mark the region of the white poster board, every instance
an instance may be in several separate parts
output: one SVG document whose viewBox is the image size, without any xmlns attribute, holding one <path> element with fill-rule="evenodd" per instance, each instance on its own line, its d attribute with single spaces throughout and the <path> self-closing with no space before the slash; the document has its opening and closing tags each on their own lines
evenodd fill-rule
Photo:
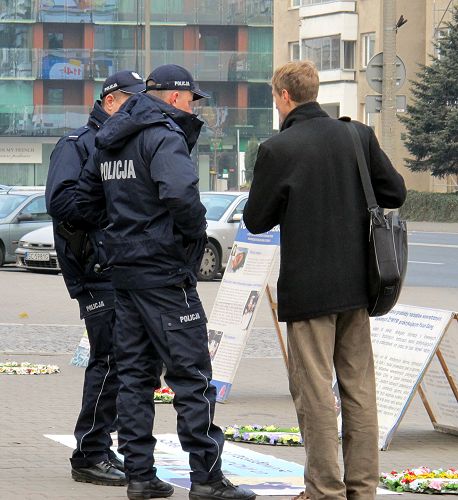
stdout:
<svg viewBox="0 0 458 500">
<path fill-rule="evenodd" d="M 429 366 L 454 315 L 451 311 L 438 310 L 398 304 L 391 312 L 384 316 L 371 319 L 372 342 L 374 354 L 379 428 L 379 446 L 381 450 L 386 450 L 425 373 Z"/>
<path fill-rule="evenodd" d="M 246 228 L 242 219 L 231 253 L 211 314 L 208 325 L 209 348 L 213 371 L 213 377 L 212 384 L 217 388 L 217 401 L 222 402 L 226 400 L 229 395 L 236 372 L 263 296 L 276 254 L 279 250 L 279 227 L 275 228 L 267 233 L 259 235 L 252 235 Z"/>
<path fill-rule="evenodd" d="M 437 355 L 433 359 L 422 382 L 423 396 L 427 401 L 424 401 L 433 424 L 434 428 L 439 431 L 446 432 L 458 435 L 458 321 L 452 321 L 444 336 L 440 345 L 440 350 Z"/>
</svg>

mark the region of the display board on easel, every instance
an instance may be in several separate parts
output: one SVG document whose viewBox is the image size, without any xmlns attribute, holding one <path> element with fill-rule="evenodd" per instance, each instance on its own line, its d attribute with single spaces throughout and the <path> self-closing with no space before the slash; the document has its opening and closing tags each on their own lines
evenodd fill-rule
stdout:
<svg viewBox="0 0 458 500">
<path fill-rule="evenodd" d="M 438 408 L 444 409 L 445 385 L 452 394 L 455 386 L 455 393 L 458 371 L 451 372 L 448 368 L 448 376 L 444 370 L 431 369 L 442 355 L 442 351 L 447 349 L 446 343 L 458 341 L 456 316 L 453 312 L 399 304 L 384 317 L 371 318 L 371 331 L 375 365 L 378 415 L 379 423 L 379 447 L 383 450 L 387 449 L 417 390 L 431 418 L 432 407 L 435 407 L 436 422 L 439 426 L 444 414 L 439 412 Z M 448 411 L 456 416 L 447 421 L 449 432 L 453 429 L 458 433 L 458 397 L 453 400 L 447 398 Z M 435 387 L 442 386 L 444 396 L 440 399 L 438 394 L 434 394 Z M 456 369 L 457 358 L 455 357 L 455 365 L 450 364 Z"/>
<path fill-rule="evenodd" d="M 226 269 L 218 291 L 208 324 L 209 349 L 212 362 L 213 374 L 212 384 L 217 388 L 217 401 L 224 402 L 228 397 L 249 335 L 251 331 L 265 291 L 268 279 L 271 274 L 273 264 L 279 249 L 279 229 L 275 228 L 267 233 L 259 235 L 251 235 L 241 221 Z"/>
</svg>

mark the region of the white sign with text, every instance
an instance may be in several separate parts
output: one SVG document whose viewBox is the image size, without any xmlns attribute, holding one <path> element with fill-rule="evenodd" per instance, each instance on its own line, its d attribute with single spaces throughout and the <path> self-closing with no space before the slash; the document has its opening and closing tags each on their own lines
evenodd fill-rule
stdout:
<svg viewBox="0 0 458 500">
<path fill-rule="evenodd" d="M 379 431 L 379 445 L 382 450 L 387 449 L 395 431 L 410 403 L 421 380 L 434 356 L 443 336 L 453 317 L 453 312 L 398 304 L 391 312 L 384 316 L 371 319 L 372 340 L 375 366 Z"/>
<path fill-rule="evenodd" d="M 0 164 L 11 163 L 28 163 L 33 164 L 37 163 L 42 164 L 42 145 L 37 143 L 0 143 Z"/>
</svg>

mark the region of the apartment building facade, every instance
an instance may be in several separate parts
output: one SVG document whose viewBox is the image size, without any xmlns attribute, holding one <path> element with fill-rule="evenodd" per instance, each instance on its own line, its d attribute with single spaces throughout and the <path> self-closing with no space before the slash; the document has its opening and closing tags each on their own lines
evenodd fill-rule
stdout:
<svg viewBox="0 0 458 500">
<path fill-rule="evenodd" d="M 381 96 L 370 87 L 366 77 L 368 63 L 373 56 L 383 51 L 383 0 L 274 0 L 274 68 L 293 59 L 312 59 L 318 67 L 320 78 L 320 89 L 318 100 L 330 115 L 336 117 L 346 115 L 372 126 L 380 138 L 381 135 L 381 114 L 372 112 L 366 104 L 366 96 Z M 397 53 L 405 65 L 406 81 L 397 91 L 398 95 L 405 96 L 407 104 L 411 99 L 409 80 L 415 80 L 420 65 L 427 65 L 434 50 L 433 41 L 443 35 L 445 22 L 450 19 L 453 0 L 396 0 L 397 19 L 402 15 L 409 21 L 398 30 L 396 37 Z M 395 127 L 395 148 L 392 159 L 404 177 L 409 188 L 424 191 L 445 191 L 453 179 L 438 180 L 425 173 L 413 173 L 405 167 L 404 159 L 409 155 L 401 139 L 404 126 L 397 120 Z M 404 112 L 403 108 L 398 108 L 398 115 Z"/>
<path fill-rule="evenodd" d="M 104 79 L 118 70 L 131 69 L 143 75 L 145 67 L 152 68 L 165 63 L 181 64 L 189 69 L 203 88 L 212 96 L 197 109 L 205 124 L 195 155 L 199 168 L 202 190 L 217 187 L 230 187 L 243 182 L 243 173 L 238 171 L 240 166 L 239 153 L 252 136 L 262 140 L 272 134 L 272 102 L 269 83 L 272 71 L 272 28 L 273 0 L 151 0 L 145 4 L 144 0 L 0 0 L 0 184 L 41 185 L 45 183 L 50 154 L 59 137 L 68 131 L 84 124 L 94 100 L 98 98 Z M 145 18 L 150 20 L 150 47 L 145 50 Z M 144 12 L 149 2 L 150 12 Z"/>
</svg>

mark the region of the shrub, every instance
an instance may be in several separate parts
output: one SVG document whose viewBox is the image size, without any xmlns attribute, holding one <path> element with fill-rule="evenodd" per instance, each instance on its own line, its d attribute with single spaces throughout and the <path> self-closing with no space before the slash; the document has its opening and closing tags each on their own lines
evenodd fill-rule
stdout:
<svg viewBox="0 0 458 500">
<path fill-rule="evenodd" d="M 406 202 L 400 210 L 400 215 L 405 219 L 411 221 L 446 222 L 458 222 L 458 192 L 452 193 L 436 193 L 426 192 L 408 191 Z"/>
</svg>

